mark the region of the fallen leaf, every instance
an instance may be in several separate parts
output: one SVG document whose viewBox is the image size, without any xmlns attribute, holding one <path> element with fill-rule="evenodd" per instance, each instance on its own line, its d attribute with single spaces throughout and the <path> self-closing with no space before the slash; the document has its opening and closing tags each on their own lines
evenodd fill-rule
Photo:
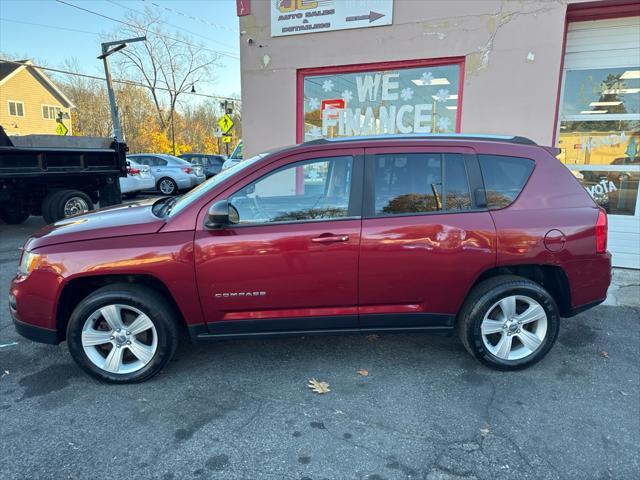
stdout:
<svg viewBox="0 0 640 480">
<path fill-rule="evenodd" d="M 367 335 L 366 338 L 368 341 L 372 343 L 378 340 L 379 339 L 379 335 L 375 334 L 370 334 L 372 335 Z"/>
<path fill-rule="evenodd" d="M 369 372 L 365 369 L 358 369 L 357 372 L 358 375 L 361 376 L 368 376 L 369 374 Z"/>
<path fill-rule="evenodd" d="M 608 352 L 604 351 L 601 351 L 600 354 L 600 356 L 606 359 L 610 358 L 609 357 L 609 356 Z"/>
<path fill-rule="evenodd" d="M 628 396 L 629 395 L 628 393 L 621 390 L 620 391 L 619 390 L 620 394 L 624 396 Z"/>
<path fill-rule="evenodd" d="M 326 382 L 319 381 L 314 378 L 313 378 L 309 380 L 308 387 L 314 392 L 320 394 L 324 394 L 330 392 L 329 386 L 330 385 Z"/>
</svg>

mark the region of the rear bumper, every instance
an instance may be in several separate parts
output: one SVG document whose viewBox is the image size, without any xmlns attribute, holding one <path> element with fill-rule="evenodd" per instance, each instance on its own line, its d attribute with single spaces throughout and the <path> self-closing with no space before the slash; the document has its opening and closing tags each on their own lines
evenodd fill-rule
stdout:
<svg viewBox="0 0 640 480">
<path fill-rule="evenodd" d="M 563 317 L 568 318 L 575 316 L 601 304 L 606 300 L 606 297 L 596 301 L 576 307 L 573 307 L 570 311 L 566 313 Z"/>
<path fill-rule="evenodd" d="M 194 187 L 202 183 L 206 180 L 206 177 L 203 175 L 199 177 L 197 176 L 192 176 L 191 181 L 191 186 Z"/>
</svg>

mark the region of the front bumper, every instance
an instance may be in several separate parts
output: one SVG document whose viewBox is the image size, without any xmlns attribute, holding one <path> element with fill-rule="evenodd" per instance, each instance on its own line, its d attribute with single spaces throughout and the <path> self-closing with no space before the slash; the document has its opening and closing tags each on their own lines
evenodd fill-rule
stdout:
<svg viewBox="0 0 640 480">
<path fill-rule="evenodd" d="M 10 284 L 9 295 L 9 311 L 17 332 L 21 335 L 33 341 L 51 344 L 58 344 L 61 340 L 56 329 L 57 297 L 61 282 L 60 277 L 51 271 L 41 270 L 34 270 L 28 277 L 16 275 Z"/>
<path fill-rule="evenodd" d="M 51 330 L 41 327 L 39 327 L 21 322 L 12 315 L 15 328 L 20 335 L 30 340 L 41 343 L 56 345 L 60 343 L 56 330 Z"/>
</svg>

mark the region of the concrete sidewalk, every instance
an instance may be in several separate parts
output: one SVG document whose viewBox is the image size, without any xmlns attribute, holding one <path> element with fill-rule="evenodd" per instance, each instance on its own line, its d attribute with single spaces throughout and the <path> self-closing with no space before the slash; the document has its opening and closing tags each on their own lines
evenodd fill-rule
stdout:
<svg viewBox="0 0 640 480">
<path fill-rule="evenodd" d="M 603 305 L 619 306 L 640 307 L 640 270 L 625 269 L 619 268 L 613 268 L 613 278 L 612 283 L 608 291 L 608 296 Z"/>
</svg>

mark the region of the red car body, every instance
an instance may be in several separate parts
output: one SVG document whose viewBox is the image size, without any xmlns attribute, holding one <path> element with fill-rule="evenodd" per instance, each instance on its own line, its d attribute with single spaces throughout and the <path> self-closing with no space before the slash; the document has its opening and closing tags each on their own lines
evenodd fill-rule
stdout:
<svg viewBox="0 0 640 480">
<path fill-rule="evenodd" d="M 38 266 L 27 276 L 18 273 L 10 285 L 11 312 L 20 333 L 35 340 L 56 344 L 65 339 L 65 325 L 73 308 L 87 293 L 113 279 L 144 283 L 163 293 L 174 303 L 193 338 L 323 331 L 390 331 L 408 329 L 450 331 L 464 299 L 475 284 L 499 272 L 512 271 L 532 278 L 543 277 L 563 316 L 569 316 L 604 301 L 611 278 L 610 253 L 596 250 L 597 224 L 600 211 L 573 175 L 544 148 L 516 142 L 463 138 L 416 138 L 313 142 L 272 153 L 223 180 L 179 212 L 164 219 L 153 215 L 150 200 L 104 209 L 46 226 L 26 242 L 24 250 L 39 253 Z M 207 229 L 204 225 L 208 206 L 275 168 L 300 160 L 341 155 L 365 159 L 370 155 L 388 152 L 454 152 L 473 157 L 479 154 L 516 156 L 533 160 L 536 165 L 520 195 L 506 208 L 430 215 L 371 218 L 366 216 L 337 220 Z M 328 236 L 347 240 L 332 242 Z"/>
</svg>

